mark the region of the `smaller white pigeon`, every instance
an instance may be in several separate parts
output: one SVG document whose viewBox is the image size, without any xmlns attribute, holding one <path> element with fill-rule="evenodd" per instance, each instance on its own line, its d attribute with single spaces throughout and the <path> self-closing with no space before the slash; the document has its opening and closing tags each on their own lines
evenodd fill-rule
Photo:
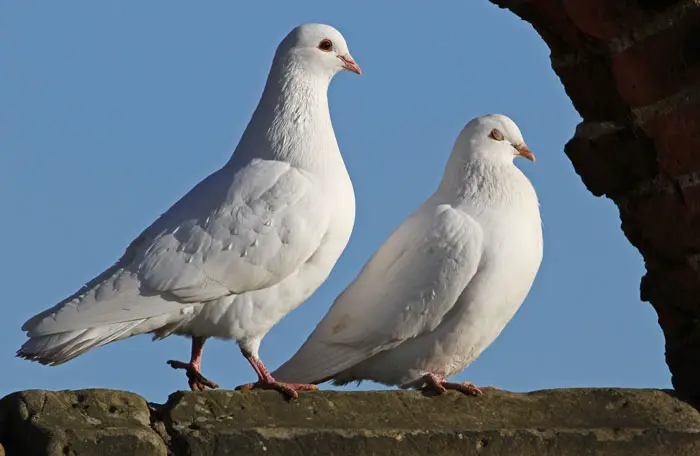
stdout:
<svg viewBox="0 0 700 456">
<path fill-rule="evenodd" d="M 513 163 L 515 156 L 535 160 L 515 123 L 504 115 L 488 115 L 469 121 L 457 139 L 437 191 L 397 228 L 363 268 L 359 275 L 336 300 L 327 314 L 296 354 L 273 374 L 278 380 L 316 384 L 331 380 L 338 386 L 354 381 L 371 380 L 388 385 L 442 392 L 452 388 L 468 394 L 481 394 L 480 390 L 469 382 L 452 384 L 444 379 L 461 371 L 481 354 L 498 336 L 517 311 L 531 288 L 542 259 L 543 243 L 538 199 L 532 184 Z"/>
<path fill-rule="evenodd" d="M 257 354 L 262 337 L 287 313 L 302 303 L 325 281 L 348 241 L 354 224 L 355 204 L 353 188 L 336 140 L 329 111 L 327 92 L 334 75 L 343 70 L 361 73 L 339 31 L 325 24 L 304 24 L 291 31 L 278 46 L 261 99 L 229 162 L 198 184 L 134 240 L 117 263 L 59 304 L 31 318 L 21 327 L 30 336 L 16 355 L 48 365 L 62 364 L 87 351 L 127 337 L 148 333 L 159 339 L 175 334 L 193 338 L 190 362 L 168 361 L 173 368 L 185 369 L 191 390 L 204 390 L 218 386 L 200 373 L 204 343 L 210 337 L 235 340 L 256 374 L 259 381 L 239 388 L 275 389 L 295 398 L 298 390 L 318 389 L 314 386 L 278 383 L 270 374 Z"/>
</svg>

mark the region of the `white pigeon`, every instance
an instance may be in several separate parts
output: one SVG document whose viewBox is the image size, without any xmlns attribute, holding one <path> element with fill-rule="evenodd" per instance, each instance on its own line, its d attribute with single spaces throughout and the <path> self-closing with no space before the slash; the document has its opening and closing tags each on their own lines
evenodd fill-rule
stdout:
<svg viewBox="0 0 700 456">
<path fill-rule="evenodd" d="M 96 347 L 142 333 L 152 333 L 155 339 L 174 334 L 192 337 L 192 354 L 190 362 L 169 361 L 172 367 L 186 369 L 190 387 L 196 391 L 218 386 L 201 375 L 201 359 L 204 342 L 210 337 L 235 340 L 258 376 L 258 382 L 244 387 L 276 389 L 296 398 L 296 390 L 317 388 L 312 385 L 293 385 L 276 382 L 257 355 L 262 337 L 284 316 L 308 298 L 326 279 L 349 241 L 355 218 L 354 191 L 337 143 L 329 111 L 327 91 L 333 76 L 343 69 L 361 74 L 341 33 L 326 24 L 304 24 L 291 31 L 278 46 L 261 99 L 229 162 L 197 185 L 133 241 L 119 261 L 69 298 L 28 320 L 22 328 L 30 338 L 18 351 L 18 356 L 45 364 L 58 365 Z"/>
<path fill-rule="evenodd" d="M 469 121 L 457 139 L 437 191 L 398 227 L 362 269 L 359 275 L 335 301 L 330 310 L 296 354 L 272 375 L 281 380 L 316 384 L 331 380 L 338 385 L 365 380 L 407 388 L 428 389 L 439 393 L 455 388 L 469 394 L 480 394 L 480 390 L 471 383 L 450 383 L 444 379 L 460 372 L 483 352 L 497 337 L 519 308 L 531 288 L 542 259 L 543 243 L 538 199 L 530 182 L 512 162 L 517 155 L 535 161 L 515 123 L 503 115 L 488 115 Z"/>
</svg>

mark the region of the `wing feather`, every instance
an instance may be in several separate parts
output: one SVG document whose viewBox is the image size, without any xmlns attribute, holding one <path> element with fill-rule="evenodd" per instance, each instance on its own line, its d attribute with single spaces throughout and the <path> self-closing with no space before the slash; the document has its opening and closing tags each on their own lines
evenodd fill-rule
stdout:
<svg viewBox="0 0 700 456">
<path fill-rule="evenodd" d="M 285 163 L 257 160 L 237 174 L 231 187 L 230 177 L 223 173 L 210 176 L 158 220 L 150 229 L 152 236 L 147 246 L 141 247 L 134 259 L 140 280 L 150 290 L 171 294 L 177 299 L 189 302 L 210 300 L 229 294 L 237 294 L 269 287 L 281 281 L 300 267 L 318 248 L 329 224 L 329 212 L 325 206 L 318 185 L 313 176 Z"/>
<path fill-rule="evenodd" d="M 481 258 L 483 234 L 480 226 L 465 212 L 447 205 L 430 204 L 430 200 L 403 223 L 380 248 L 364 267 L 358 276 L 336 300 L 330 310 L 297 353 L 273 374 L 278 380 L 298 382 L 316 382 L 323 381 L 377 353 L 394 347 L 408 339 L 433 330 L 442 322 L 477 271 Z"/>
<path fill-rule="evenodd" d="M 273 161 L 255 160 L 232 176 L 233 170 L 223 168 L 205 179 L 160 217 L 133 242 L 119 261 L 80 290 L 57 305 L 29 319 L 22 327 L 32 337 L 157 317 L 166 314 L 177 316 L 187 303 L 202 303 L 228 295 L 261 289 L 278 283 L 295 271 L 318 249 L 329 224 L 329 213 L 314 177 L 285 163 Z"/>
</svg>

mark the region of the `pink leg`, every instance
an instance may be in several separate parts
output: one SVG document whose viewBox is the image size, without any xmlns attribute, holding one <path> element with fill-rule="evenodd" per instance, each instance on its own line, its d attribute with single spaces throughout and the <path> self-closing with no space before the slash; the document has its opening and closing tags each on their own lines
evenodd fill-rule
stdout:
<svg viewBox="0 0 700 456">
<path fill-rule="evenodd" d="M 189 363 L 172 360 L 166 361 L 173 369 L 185 369 L 188 379 L 188 383 L 192 391 L 205 391 L 211 388 L 218 388 L 219 385 L 205 378 L 201 372 L 201 365 L 203 349 L 206 338 L 204 337 L 192 337 L 192 343 L 191 358 Z"/>
<path fill-rule="evenodd" d="M 236 390 L 270 389 L 279 391 L 291 398 L 298 399 L 298 391 L 311 391 L 318 390 L 318 386 L 311 384 L 300 384 L 279 382 L 274 379 L 264 365 L 261 360 L 255 358 L 251 355 L 242 351 L 243 355 L 249 362 L 258 376 L 258 382 L 239 386 Z"/>
<path fill-rule="evenodd" d="M 423 376 L 426 384 L 422 389 L 425 391 L 433 391 L 438 394 L 442 394 L 449 390 L 457 390 L 467 395 L 476 396 L 483 395 L 483 391 L 488 390 L 495 390 L 495 387 L 485 387 L 479 388 L 470 382 L 458 383 L 452 382 L 448 382 L 443 378 L 439 377 L 434 374 L 430 373 Z"/>
</svg>

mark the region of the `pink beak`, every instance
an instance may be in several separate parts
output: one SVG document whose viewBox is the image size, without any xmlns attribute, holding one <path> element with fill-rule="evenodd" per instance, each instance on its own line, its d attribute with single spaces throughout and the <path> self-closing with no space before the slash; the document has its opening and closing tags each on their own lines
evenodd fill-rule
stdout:
<svg viewBox="0 0 700 456">
<path fill-rule="evenodd" d="M 363 74 L 362 73 L 361 69 L 357 63 L 348 55 L 346 56 L 338 56 L 338 57 L 343 63 L 343 68 L 347 70 L 355 73 L 359 75 Z"/>
<path fill-rule="evenodd" d="M 515 146 L 516 150 L 518 151 L 517 155 L 518 155 L 529 160 L 533 162 L 535 162 L 535 156 L 525 144 L 520 144 Z"/>
</svg>

